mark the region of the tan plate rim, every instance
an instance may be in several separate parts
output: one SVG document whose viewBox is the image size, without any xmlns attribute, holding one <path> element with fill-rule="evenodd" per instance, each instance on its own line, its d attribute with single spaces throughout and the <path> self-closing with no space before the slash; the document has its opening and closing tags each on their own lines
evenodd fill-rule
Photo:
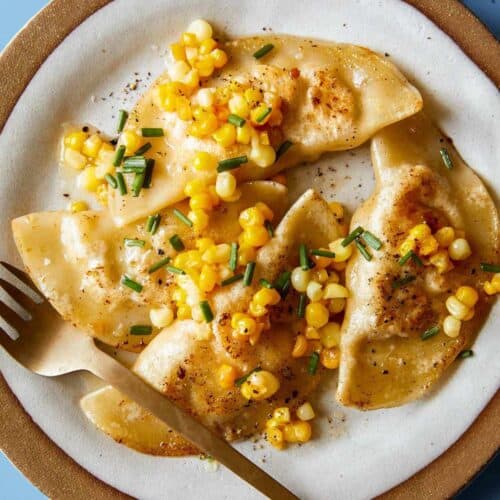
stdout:
<svg viewBox="0 0 500 500">
<path fill-rule="evenodd" d="M 130 498 L 95 477 L 79 465 L 44 434 L 22 407 L 0 374 L 0 448 L 31 482 L 49 497 L 78 499 L 99 498 Z M 23 91 L 44 61 L 69 33 L 96 11 L 111 0 L 54 0 L 26 24 L 0 55 L 0 133 Z M 410 478 L 383 495 L 386 499 L 448 498 L 468 483 L 500 447 L 500 436 L 495 427 L 500 420 L 500 394 L 497 393 L 463 436 L 436 460 Z M 476 64 L 500 87 L 500 46 L 491 33 L 464 7 L 456 0 L 404 0 L 421 11 L 451 37 Z"/>
</svg>

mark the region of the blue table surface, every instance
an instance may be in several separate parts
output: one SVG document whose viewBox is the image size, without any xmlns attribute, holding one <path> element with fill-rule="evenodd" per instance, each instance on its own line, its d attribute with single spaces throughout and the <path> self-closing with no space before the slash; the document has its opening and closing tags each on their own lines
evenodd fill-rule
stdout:
<svg viewBox="0 0 500 500">
<path fill-rule="evenodd" d="M 0 48 L 3 48 L 22 26 L 43 7 L 47 4 L 47 0 L 22 0 L 17 2 L 8 2 L 8 7 L 4 4 L 0 18 Z M 1 486 L 0 499 L 11 500 L 37 500 L 47 498 L 41 493 L 14 467 L 4 455 L 0 453 L 0 482 Z M 474 480 L 469 486 L 456 497 L 460 500 L 485 500 L 500 499 L 500 456 L 497 456 Z M 500 38 L 500 0 L 463 0 L 464 4 L 468 6 L 497 37 Z"/>
</svg>

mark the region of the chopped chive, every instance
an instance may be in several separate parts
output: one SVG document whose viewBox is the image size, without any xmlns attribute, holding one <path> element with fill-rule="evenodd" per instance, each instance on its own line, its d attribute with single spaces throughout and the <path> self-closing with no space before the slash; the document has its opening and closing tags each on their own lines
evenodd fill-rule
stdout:
<svg viewBox="0 0 500 500">
<path fill-rule="evenodd" d="M 127 275 L 123 275 L 122 278 L 121 283 L 126 286 L 135 291 L 139 293 L 140 292 L 142 291 L 143 287 L 142 285 L 129 278 Z"/>
<path fill-rule="evenodd" d="M 145 241 L 143 240 L 137 239 L 133 239 L 125 238 L 124 241 L 125 246 L 130 247 L 144 247 L 145 245 Z"/>
<path fill-rule="evenodd" d="M 241 387 L 246 380 L 254 373 L 258 372 L 262 370 L 261 367 L 256 367 L 250 371 L 245 375 L 241 377 L 236 379 L 234 383 L 237 387 Z"/>
<path fill-rule="evenodd" d="M 231 158 L 219 161 L 218 163 L 217 172 L 221 173 L 227 171 L 237 168 L 244 164 L 248 162 L 248 159 L 246 155 L 237 157 Z"/>
<path fill-rule="evenodd" d="M 359 236 L 364 232 L 364 229 L 360 226 L 359 226 L 351 232 L 341 243 L 343 247 L 347 247 L 350 244 Z"/>
<path fill-rule="evenodd" d="M 256 122 L 259 123 L 260 123 L 265 120 L 265 119 L 272 111 L 272 109 L 273 108 L 269 107 L 265 110 L 255 118 Z"/>
<path fill-rule="evenodd" d="M 382 242 L 374 235 L 370 232 L 366 230 L 362 233 L 362 235 L 361 236 L 366 243 L 371 247 L 376 250 L 379 250 L 382 246 Z"/>
<path fill-rule="evenodd" d="M 168 264 L 170 261 L 171 260 L 170 257 L 165 257 L 154 264 L 148 269 L 148 273 L 151 274 L 157 271 Z"/>
<path fill-rule="evenodd" d="M 496 273 L 500 273 L 500 265 L 487 263 L 480 263 L 480 267 L 482 271 Z"/>
<path fill-rule="evenodd" d="M 412 250 L 412 254 L 411 257 L 414 262 L 420 267 L 424 266 L 423 265 L 423 263 L 419 256 L 414 252 Z"/>
<path fill-rule="evenodd" d="M 436 335 L 440 330 L 439 326 L 433 326 L 422 333 L 421 338 L 422 340 L 426 340 Z"/>
<path fill-rule="evenodd" d="M 142 173 L 136 172 L 134 178 L 133 183 L 131 189 L 133 198 L 134 197 L 138 197 L 142 189 L 144 183 L 145 177 L 145 172 L 140 172 Z"/>
<path fill-rule="evenodd" d="M 189 227 L 191 227 L 193 226 L 193 222 L 183 213 L 179 210 L 177 209 L 173 209 L 173 214 L 182 222 Z"/>
<path fill-rule="evenodd" d="M 248 262 L 246 266 L 244 276 L 244 285 L 246 286 L 250 286 L 252 282 L 255 268 L 256 264 L 255 262 Z"/>
<path fill-rule="evenodd" d="M 154 159 L 147 159 L 147 165 L 144 179 L 143 188 L 149 189 L 151 185 L 152 178 L 155 161 Z"/>
<path fill-rule="evenodd" d="M 181 238 L 176 234 L 173 235 L 173 236 L 169 238 L 169 241 L 172 247 L 177 251 L 181 251 L 185 249 L 185 246 Z"/>
<path fill-rule="evenodd" d="M 286 289 L 288 284 L 289 284 L 291 276 L 291 271 L 283 271 L 285 272 L 281 273 L 274 283 L 273 287 L 277 289 L 278 291 L 282 292 Z"/>
<path fill-rule="evenodd" d="M 319 249 L 313 249 L 315 250 L 311 250 L 311 254 L 317 256 L 325 257 L 329 258 L 333 258 L 335 257 L 335 253 L 330 251 Z"/>
<path fill-rule="evenodd" d="M 300 293 L 299 297 L 299 301 L 297 311 L 297 317 L 302 318 L 304 318 L 305 314 L 307 295 L 304 293 Z"/>
<path fill-rule="evenodd" d="M 234 242 L 232 243 L 231 244 L 231 250 L 229 262 L 229 267 L 233 272 L 236 270 L 238 261 L 238 247 L 239 249 L 238 243 Z"/>
<path fill-rule="evenodd" d="M 124 159 L 123 166 L 124 170 L 128 170 L 127 174 L 128 173 L 137 171 L 141 171 L 145 170 L 147 166 L 147 162 L 145 156 L 132 156 Z"/>
<path fill-rule="evenodd" d="M 464 350 L 459 353 L 458 358 L 464 359 L 470 357 L 472 357 L 474 354 L 473 350 L 469 349 L 465 350 Z"/>
<path fill-rule="evenodd" d="M 137 150 L 134 152 L 134 156 L 141 156 L 149 150 L 152 146 L 153 145 L 149 142 L 147 142 Z"/>
<path fill-rule="evenodd" d="M 119 186 L 118 185 L 116 178 L 113 175 L 109 174 L 105 174 L 105 179 L 110 186 L 114 189 L 115 189 Z"/>
<path fill-rule="evenodd" d="M 152 326 L 148 325 L 134 325 L 130 327 L 130 329 L 129 333 L 132 335 L 150 335 L 152 332 Z"/>
<path fill-rule="evenodd" d="M 409 250 L 403 257 L 402 256 L 398 262 L 399 265 L 402 266 L 411 258 L 418 266 L 422 266 L 423 264 L 421 260 L 416 253 L 412 250 Z"/>
<path fill-rule="evenodd" d="M 443 162 L 448 170 L 451 170 L 453 167 L 453 163 L 446 148 L 442 148 L 441 147 L 440 152 Z"/>
<path fill-rule="evenodd" d="M 259 281 L 260 285 L 266 288 L 271 289 L 273 288 L 273 284 L 271 282 L 264 278 L 261 278 Z"/>
<path fill-rule="evenodd" d="M 208 301 L 205 300 L 200 302 L 200 308 L 204 318 L 207 323 L 209 323 L 214 320 L 214 316 Z"/>
<path fill-rule="evenodd" d="M 221 286 L 227 286 L 243 279 L 244 277 L 244 275 L 240 273 L 241 274 L 234 275 L 226 279 L 221 282 Z"/>
<path fill-rule="evenodd" d="M 255 52 L 253 55 L 254 58 L 259 59 L 263 57 L 271 51 L 274 47 L 274 45 L 272 44 L 266 44 Z"/>
<path fill-rule="evenodd" d="M 175 274 L 184 275 L 186 274 L 185 271 L 177 267 L 173 266 L 168 266 L 167 264 L 166 269 L 166 270 L 170 272 Z"/>
<path fill-rule="evenodd" d="M 269 234 L 271 238 L 274 237 L 274 229 L 271 222 L 267 220 L 266 220 L 264 224 L 265 227 Z"/>
<path fill-rule="evenodd" d="M 158 214 L 154 215 L 152 215 L 148 217 L 146 225 L 146 231 L 152 234 L 153 235 L 155 234 L 159 226 L 161 220 L 161 216 Z"/>
<path fill-rule="evenodd" d="M 121 165 L 126 149 L 125 145 L 121 145 L 116 149 L 115 154 L 113 160 L 113 166 L 118 167 Z"/>
<path fill-rule="evenodd" d="M 313 352 L 310 357 L 309 359 L 308 366 L 307 370 L 310 375 L 314 375 L 316 372 L 318 368 L 320 356 L 317 352 Z"/>
<path fill-rule="evenodd" d="M 392 282 L 392 287 L 393 289 L 397 289 L 402 287 L 408 284 L 416 279 L 416 276 L 412 275 L 409 275 L 404 277 L 397 279 Z"/>
<path fill-rule="evenodd" d="M 277 151 L 276 154 L 276 160 L 277 160 L 287 152 L 288 150 L 293 144 L 291 141 L 287 140 L 286 140 L 279 146 Z"/>
<path fill-rule="evenodd" d="M 299 258 L 300 266 L 303 270 L 307 270 L 311 267 L 309 262 L 308 253 L 306 245 L 302 243 L 299 248 Z"/>
<path fill-rule="evenodd" d="M 358 249 L 363 256 L 367 261 L 371 261 L 372 257 L 372 256 L 368 251 L 363 243 L 357 238 L 355 240 L 355 244 Z"/>
<path fill-rule="evenodd" d="M 164 136 L 164 132 L 163 128 L 141 128 L 141 133 L 143 137 L 160 137 Z"/>
<path fill-rule="evenodd" d="M 117 132 L 120 133 L 122 132 L 126 122 L 128 118 L 128 112 L 122 109 L 120 109 L 118 115 Z"/>
<path fill-rule="evenodd" d="M 238 127 L 242 127 L 245 125 L 246 121 L 245 119 L 235 114 L 229 114 L 228 118 L 228 122 Z"/>
<path fill-rule="evenodd" d="M 116 177 L 120 194 L 123 195 L 127 194 L 127 187 L 122 173 L 121 172 L 117 172 L 116 175 Z"/>
</svg>

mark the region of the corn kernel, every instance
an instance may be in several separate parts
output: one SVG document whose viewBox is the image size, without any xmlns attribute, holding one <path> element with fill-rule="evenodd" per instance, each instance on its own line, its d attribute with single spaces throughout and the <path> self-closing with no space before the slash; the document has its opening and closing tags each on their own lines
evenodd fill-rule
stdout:
<svg viewBox="0 0 500 500">
<path fill-rule="evenodd" d="M 211 25 L 206 21 L 202 19 L 198 19 L 191 22 L 188 27 L 186 31 L 195 35 L 197 41 L 202 42 L 205 40 L 212 38 L 213 32 Z"/>
<path fill-rule="evenodd" d="M 251 140 L 251 133 L 252 129 L 250 125 L 247 123 L 241 127 L 237 127 L 236 132 L 236 141 L 240 144 L 249 144 Z"/>
<path fill-rule="evenodd" d="M 135 132 L 131 131 L 124 131 L 121 135 L 121 142 L 126 148 L 125 155 L 130 156 L 140 147 L 141 143 L 141 139 Z"/>
<path fill-rule="evenodd" d="M 210 38 L 203 40 L 200 44 L 199 49 L 199 53 L 202 55 L 207 55 L 211 53 L 217 46 L 217 42 L 212 38 Z"/>
<path fill-rule="evenodd" d="M 174 313 L 171 307 L 165 305 L 158 308 L 150 309 L 150 320 L 153 326 L 157 328 L 164 328 L 170 325 L 173 321 L 174 317 Z"/>
<path fill-rule="evenodd" d="M 200 210 L 211 211 L 213 207 L 213 202 L 211 197 L 209 193 L 205 192 L 206 193 L 199 193 L 192 196 L 189 201 L 189 205 L 191 210 Z"/>
<path fill-rule="evenodd" d="M 255 204 L 255 208 L 261 212 L 264 217 L 265 221 L 266 220 L 272 221 L 274 218 L 274 214 L 270 207 L 268 205 L 260 201 Z"/>
<path fill-rule="evenodd" d="M 95 192 L 97 189 L 100 183 L 95 174 L 95 167 L 89 166 L 82 171 L 78 176 L 77 183 L 79 188 L 91 192 Z"/>
<path fill-rule="evenodd" d="M 228 262 L 230 256 L 231 248 L 229 244 L 224 243 L 209 248 L 203 253 L 202 258 L 203 261 L 210 264 L 220 264 Z"/>
<path fill-rule="evenodd" d="M 407 237 L 400 246 L 399 249 L 399 254 L 402 256 L 406 255 L 409 251 L 416 251 L 417 245 L 416 246 L 416 242 L 413 238 Z"/>
<path fill-rule="evenodd" d="M 192 314 L 190 306 L 186 304 L 182 304 L 178 306 L 176 315 L 178 319 L 182 320 L 185 319 L 190 319 L 192 318 Z"/>
<path fill-rule="evenodd" d="M 333 322 L 329 322 L 323 327 L 319 330 L 320 338 L 322 345 L 326 348 L 330 348 L 338 346 L 340 343 L 340 324 Z"/>
<path fill-rule="evenodd" d="M 179 287 L 176 287 L 173 292 L 172 297 L 175 302 L 179 304 L 185 303 L 187 298 L 187 294 L 185 290 Z"/>
<path fill-rule="evenodd" d="M 477 291 L 473 288 L 468 286 L 462 286 L 457 289 L 456 294 L 455 294 L 458 300 L 470 308 L 474 307 L 477 302 L 479 298 Z"/>
<path fill-rule="evenodd" d="M 492 282 L 488 281 L 486 281 L 483 286 L 483 289 L 487 295 L 494 295 L 499 292 L 498 291 L 496 287 L 494 286 Z"/>
<path fill-rule="evenodd" d="M 184 60 L 176 60 L 169 66 L 168 70 L 168 74 L 173 82 L 182 82 L 184 78 L 189 72 L 191 68 L 188 63 Z"/>
<path fill-rule="evenodd" d="M 263 126 L 268 122 L 270 118 L 270 114 L 262 118 L 268 110 L 270 108 L 265 104 L 259 104 L 258 106 L 251 110 L 250 115 L 250 119 L 253 125 L 258 126 Z"/>
<path fill-rule="evenodd" d="M 201 291 L 205 292 L 209 292 L 213 290 L 215 286 L 217 281 L 218 275 L 216 271 L 213 266 L 209 265 L 204 265 L 201 271 L 198 284 Z"/>
<path fill-rule="evenodd" d="M 237 186 L 237 182 L 235 177 L 229 172 L 222 172 L 217 175 L 215 188 L 217 195 L 221 197 L 224 200 L 233 196 Z"/>
<path fill-rule="evenodd" d="M 199 87 L 199 79 L 200 75 L 199 71 L 195 68 L 193 68 L 186 74 L 182 80 L 182 83 L 186 85 L 191 92 L 195 89 Z"/>
<path fill-rule="evenodd" d="M 181 36 L 181 40 L 182 44 L 186 47 L 197 47 L 198 45 L 198 40 L 195 34 L 193 33 L 188 32 L 184 32 Z"/>
<path fill-rule="evenodd" d="M 344 298 L 349 298 L 349 293 L 348 289 L 344 286 L 337 283 L 328 283 L 325 287 L 323 298 L 327 299 Z"/>
<path fill-rule="evenodd" d="M 452 338 L 456 338 L 459 335 L 462 323 L 460 319 L 458 319 L 451 315 L 448 315 L 443 322 L 443 330 L 446 335 Z"/>
<path fill-rule="evenodd" d="M 290 410 L 288 407 L 278 407 L 280 408 L 276 408 L 273 412 L 273 419 L 279 424 L 283 424 L 288 423 L 291 421 L 291 417 Z"/>
<path fill-rule="evenodd" d="M 185 50 L 186 58 L 188 62 L 192 67 L 196 61 L 197 60 L 199 55 L 199 51 L 198 47 L 185 47 Z"/>
<path fill-rule="evenodd" d="M 250 158 L 258 167 L 265 168 L 271 166 L 275 162 L 276 158 L 276 153 L 272 146 L 266 145 L 260 145 L 256 146 L 253 146 L 250 153 Z"/>
<path fill-rule="evenodd" d="M 318 269 L 325 270 L 323 269 L 327 267 L 332 263 L 332 259 L 328 257 L 314 255 L 313 254 L 312 259 L 315 264 L 315 267 Z M 321 249 L 324 250 L 326 249 Z"/>
<path fill-rule="evenodd" d="M 308 343 L 304 335 L 299 334 L 296 339 L 296 341 L 292 351 L 292 356 L 293 358 L 297 358 L 305 356 L 307 352 L 308 347 Z"/>
<path fill-rule="evenodd" d="M 310 440 L 312 434 L 312 430 L 309 422 L 303 421 L 299 421 L 299 422 L 288 424 L 284 427 L 283 432 L 284 437 L 285 441 L 291 443 L 306 442 Z"/>
<path fill-rule="evenodd" d="M 241 266 L 245 266 L 250 262 L 251 262 L 255 261 L 256 255 L 256 249 L 253 247 L 240 247 L 238 254 L 238 265 Z"/>
<path fill-rule="evenodd" d="M 276 305 L 281 299 L 280 295 L 278 291 L 274 289 L 262 288 L 254 294 L 252 301 L 256 304 L 262 306 Z"/>
<path fill-rule="evenodd" d="M 250 110 L 249 106 L 243 95 L 239 94 L 234 94 L 229 101 L 228 105 L 230 112 L 239 116 L 246 119 L 248 117 Z"/>
<path fill-rule="evenodd" d="M 188 121 L 192 119 L 192 113 L 191 104 L 188 98 L 183 96 L 176 97 L 175 106 L 175 110 L 179 118 L 184 121 Z"/>
<path fill-rule="evenodd" d="M 201 88 L 196 95 L 196 99 L 199 105 L 204 109 L 208 110 L 212 110 L 215 101 L 215 97 L 213 88 Z"/>
<path fill-rule="evenodd" d="M 439 229 L 434 235 L 440 247 L 447 248 L 452 242 L 455 238 L 455 232 L 453 228 L 454 227 L 446 226 Z"/>
<path fill-rule="evenodd" d="M 249 336 L 254 335 L 257 331 L 257 323 L 252 317 L 247 314 L 243 313 L 236 313 L 232 315 L 231 324 L 232 329 L 233 327 L 233 332 L 237 335 L 245 336 Z"/>
<path fill-rule="evenodd" d="M 184 194 L 189 197 L 206 192 L 207 188 L 205 181 L 201 179 L 194 179 L 186 183 L 186 185 L 184 189 Z"/>
<path fill-rule="evenodd" d="M 209 224 L 209 216 L 206 211 L 201 209 L 192 210 L 188 213 L 187 217 L 192 221 L 193 225 L 193 229 L 198 232 L 200 232 L 207 228 Z"/>
<path fill-rule="evenodd" d="M 333 348 L 323 349 L 320 354 L 320 361 L 323 366 L 328 369 L 334 369 L 338 368 L 340 360 L 340 350 L 336 347 L 331 347 Z"/>
<path fill-rule="evenodd" d="M 492 280 L 491 278 L 491 282 L 493 285 L 497 290 L 498 291 L 500 291 L 500 273 L 496 273 L 495 275 L 494 273 Z"/>
<path fill-rule="evenodd" d="M 280 384 L 279 380 L 270 372 L 265 370 L 262 370 L 257 372 L 252 373 L 242 385 L 240 389 L 242 396 L 249 400 L 261 400 L 270 398 L 279 390 Z"/>
<path fill-rule="evenodd" d="M 68 209 L 73 213 L 77 213 L 79 212 L 88 210 L 88 204 L 84 201 L 79 200 L 81 201 L 74 201 L 69 204 Z"/>
<path fill-rule="evenodd" d="M 335 257 L 331 260 L 338 263 L 347 261 L 351 257 L 353 250 L 353 245 L 349 245 L 344 248 L 341 243 L 343 240 L 343 238 L 339 238 L 329 244 L 329 250 L 335 253 Z"/>
<path fill-rule="evenodd" d="M 207 77 L 211 76 L 214 70 L 214 61 L 211 55 L 204 55 L 199 57 L 195 63 L 195 67 L 198 71 L 200 77 Z"/>
<path fill-rule="evenodd" d="M 270 145 L 270 141 L 268 132 L 266 131 L 264 131 L 259 134 L 259 140 L 260 144 L 269 146 Z"/>
<path fill-rule="evenodd" d="M 98 154 L 100 148 L 102 144 L 102 139 L 97 134 L 93 134 L 85 140 L 82 147 L 82 153 L 88 157 L 92 158 L 96 158 Z"/>
<path fill-rule="evenodd" d="M 186 56 L 184 48 L 180 43 L 174 43 L 170 45 L 170 50 L 172 57 L 175 61 L 184 61 L 186 60 Z"/>
<path fill-rule="evenodd" d="M 211 135 L 217 130 L 218 126 L 218 122 L 217 118 L 214 113 L 210 112 L 203 112 L 197 122 L 200 128 L 200 131 L 203 136 Z"/>
<path fill-rule="evenodd" d="M 434 266 L 435 266 L 440 274 L 443 274 L 449 271 L 454 267 L 451 261 L 447 250 L 443 249 L 438 251 L 429 258 L 429 262 Z"/>
<path fill-rule="evenodd" d="M 218 69 L 222 68 L 228 61 L 228 57 L 225 51 L 217 48 L 210 53 L 210 55 L 213 61 L 214 67 Z"/>
<path fill-rule="evenodd" d="M 71 149 L 76 151 L 81 152 L 84 143 L 88 136 L 87 133 L 80 131 L 70 133 L 64 137 L 64 146 Z"/>
<path fill-rule="evenodd" d="M 312 406 L 309 402 L 305 402 L 298 408 L 297 408 L 296 412 L 297 418 L 302 421 L 309 421 L 315 418 L 315 414 L 314 410 Z"/>
<path fill-rule="evenodd" d="M 66 148 L 64 151 L 64 163 L 66 167 L 72 168 L 76 170 L 81 170 L 86 166 L 87 160 L 85 156 L 74 149 Z"/>
<path fill-rule="evenodd" d="M 469 314 L 470 308 L 461 302 L 454 296 L 449 296 L 446 301 L 446 307 L 450 314 L 456 318 L 462 320 Z"/>
<path fill-rule="evenodd" d="M 437 251 L 439 246 L 438 241 L 432 236 L 427 236 L 421 240 L 419 248 L 419 253 L 424 256 L 430 255 Z"/>
<path fill-rule="evenodd" d="M 224 123 L 218 130 L 211 135 L 215 140 L 219 144 L 224 147 L 229 147 L 233 145 L 236 141 L 236 127 L 229 123 Z"/>
<path fill-rule="evenodd" d="M 243 245 L 246 246 L 260 247 L 267 243 L 270 238 L 270 236 L 267 230 L 264 226 L 250 226 L 244 230 L 243 237 Z"/>
<path fill-rule="evenodd" d="M 204 252 L 209 248 L 215 245 L 214 241 L 210 238 L 206 237 L 202 238 L 198 238 L 195 243 L 196 248 L 201 252 L 203 253 Z"/>
<path fill-rule="evenodd" d="M 236 379 L 238 375 L 238 372 L 236 368 L 227 364 L 223 364 L 218 367 L 217 375 L 219 386 L 225 389 L 229 389 L 233 388 Z"/>
<path fill-rule="evenodd" d="M 337 314 L 343 311 L 345 307 L 347 301 L 343 298 L 335 298 L 330 300 L 329 299 L 328 308 L 331 314 Z"/>
<path fill-rule="evenodd" d="M 316 302 L 322 299 L 323 295 L 322 285 L 319 283 L 315 281 L 310 281 L 307 286 L 306 290 L 306 294 L 309 299 L 313 302 Z"/>
<path fill-rule="evenodd" d="M 322 304 L 318 302 L 312 302 L 314 303 L 309 303 L 306 307 L 305 315 L 307 324 L 316 328 L 320 328 L 324 326 L 328 322 L 329 314 L 328 309 Z"/>
<path fill-rule="evenodd" d="M 448 248 L 448 252 L 450 256 L 453 260 L 459 261 L 467 259 L 472 253 L 470 246 L 467 240 L 463 238 L 458 238 L 453 241 Z"/>
<path fill-rule="evenodd" d="M 285 444 L 284 440 L 283 433 L 278 427 L 270 427 L 266 429 L 266 440 L 274 447 L 278 449 L 283 449 Z"/>
<path fill-rule="evenodd" d="M 418 224 L 412 228 L 409 232 L 409 236 L 414 239 L 418 241 L 422 241 L 425 237 L 431 236 L 431 230 L 429 226 L 425 223 L 420 223 L 422 224 Z"/>
<path fill-rule="evenodd" d="M 328 204 L 330 209 L 333 213 L 336 218 L 338 219 L 342 219 L 344 215 L 344 210 L 343 205 L 339 203 L 334 201 L 329 203 Z"/>
<path fill-rule="evenodd" d="M 267 314 L 267 308 L 252 301 L 249 306 L 249 313 L 253 316 L 257 318 L 261 318 Z"/>
<path fill-rule="evenodd" d="M 261 91 L 257 89 L 253 88 L 249 88 L 244 91 L 244 97 L 247 102 L 251 108 L 258 106 L 258 104 L 262 101 L 263 97 L 263 95 Z"/>
<path fill-rule="evenodd" d="M 317 329 L 313 327 L 308 325 L 305 329 L 305 335 L 306 339 L 311 340 L 318 340 L 320 339 L 320 335 L 318 330 Z"/>
<path fill-rule="evenodd" d="M 106 206 L 107 206 L 108 200 L 108 185 L 106 184 L 100 183 L 97 187 L 96 192 L 96 196 L 97 200 L 101 205 Z"/>
</svg>

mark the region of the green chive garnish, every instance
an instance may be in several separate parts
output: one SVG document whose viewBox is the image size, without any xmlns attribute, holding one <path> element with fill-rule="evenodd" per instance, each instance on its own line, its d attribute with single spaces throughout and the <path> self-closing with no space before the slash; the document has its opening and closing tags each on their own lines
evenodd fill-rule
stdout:
<svg viewBox="0 0 500 500">
<path fill-rule="evenodd" d="M 316 372 L 318 368 L 320 356 L 317 352 L 313 352 L 310 357 L 309 359 L 308 366 L 307 370 L 310 375 L 314 375 Z"/>
<path fill-rule="evenodd" d="M 256 117 L 256 122 L 259 123 L 260 123 L 265 120 L 266 117 L 272 112 L 272 108 L 269 107 Z"/>
<path fill-rule="evenodd" d="M 256 264 L 255 262 L 248 262 L 246 266 L 244 276 L 244 285 L 246 286 L 250 286 L 252 282 L 255 268 Z"/>
<path fill-rule="evenodd" d="M 116 149 L 115 154 L 113 160 L 113 166 L 118 167 L 121 165 L 126 149 L 125 145 L 121 145 Z"/>
<path fill-rule="evenodd" d="M 163 128 L 141 128 L 141 133 L 143 137 L 160 137 L 164 136 L 164 132 Z"/>
<path fill-rule="evenodd" d="M 142 173 L 136 172 L 134 178 L 133 183 L 131 189 L 133 198 L 134 197 L 138 197 L 142 189 L 145 179 L 145 172 L 140 172 Z"/>
<path fill-rule="evenodd" d="M 173 214 L 182 222 L 189 227 L 191 227 L 193 226 L 193 222 L 183 213 L 179 210 L 177 209 L 173 209 Z"/>
<path fill-rule="evenodd" d="M 110 186 L 114 189 L 115 189 L 119 186 L 118 185 L 116 178 L 110 174 L 106 174 L 105 177 L 105 179 Z"/>
<path fill-rule="evenodd" d="M 127 187 L 122 173 L 121 172 L 117 172 L 116 175 L 116 177 L 120 194 L 123 195 L 127 194 Z"/>
<path fill-rule="evenodd" d="M 168 266 L 167 264 L 166 269 L 166 270 L 170 272 L 175 274 L 184 275 L 186 274 L 185 271 L 177 267 L 173 266 Z"/>
<path fill-rule="evenodd" d="M 359 226 L 351 232 L 341 243 L 343 247 L 347 247 L 350 244 L 365 231 L 364 230 L 361 226 Z"/>
<path fill-rule="evenodd" d="M 143 240 L 137 239 L 133 239 L 125 238 L 124 241 L 125 246 L 130 247 L 144 247 L 145 245 L 145 241 Z"/>
<path fill-rule="evenodd" d="M 147 142 L 136 151 L 134 152 L 134 156 L 141 156 L 149 150 L 152 146 L 153 145 L 149 142 Z"/>
<path fill-rule="evenodd" d="M 221 282 L 221 286 L 227 286 L 243 279 L 245 275 L 241 274 L 237 274 L 226 279 Z"/>
<path fill-rule="evenodd" d="M 289 284 L 291 276 L 291 271 L 284 271 L 276 280 L 273 286 L 275 288 L 279 291 L 282 291 L 286 289 L 288 284 Z"/>
<path fill-rule="evenodd" d="M 134 325 L 130 327 L 130 334 L 133 335 L 150 335 L 152 332 L 152 326 L 148 325 Z"/>
<path fill-rule="evenodd" d="M 310 268 L 310 264 L 308 256 L 308 253 L 306 245 L 302 243 L 299 248 L 299 257 L 300 267 L 304 270 L 309 270 Z"/>
<path fill-rule="evenodd" d="M 436 335 L 440 330 L 439 326 L 433 326 L 425 331 L 421 336 L 422 341 L 423 340 L 426 340 Z"/>
<path fill-rule="evenodd" d="M 258 372 L 262 370 L 261 367 L 257 367 L 253 369 L 245 375 L 235 380 L 235 382 L 234 382 L 237 387 L 241 387 L 246 380 L 254 373 Z"/>
<path fill-rule="evenodd" d="M 459 353 L 458 358 L 464 359 L 470 357 L 471 357 L 474 355 L 473 350 L 469 349 L 465 350 L 464 350 Z"/>
<path fill-rule="evenodd" d="M 271 289 L 273 288 L 273 284 L 271 282 L 264 278 L 261 278 L 259 281 L 260 285 L 266 288 Z"/>
<path fill-rule="evenodd" d="M 441 147 L 440 152 L 443 162 L 448 170 L 451 170 L 453 167 L 453 163 L 446 148 L 442 148 Z"/>
<path fill-rule="evenodd" d="M 152 215 L 148 217 L 146 225 L 146 231 L 154 235 L 158 229 L 160 224 L 161 218 L 162 217 L 158 214 L 154 215 Z"/>
<path fill-rule="evenodd" d="M 231 244 L 231 250 L 229 262 L 229 267 L 233 272 L 236 270 L 238 261 L 238 247 L 239 249 L 238 243 L 234 242 L 232 243 Z"/>
<path fill-rule="evenodd" d="M 363 256 L 367 261 L 371 261 L 372 257 L 372 256 L 368 251 L 365 246 L 359 239 L 355 239 L 355 244 L 358 249 Z"/>
<path fill-rule="evenodd" d="M 325 257 L 329 258 L 333 258 L 335 257 L 335 253 L 330 251 L 319 249 L 313 249 L 315 250 L 311 250 L 311 254 L 317 256 Z"/>
<path fill-rule="evenodd" d="M 127 174 L 128 173 L 140 171 L 144 171 L 147 167 L 147 163 L 146 159 L 142 156 L 132 156 L 125 159 L 123 163 L 123 167 Z"/>
<path fill-rule="evenodd" d="M 274 229 L 271 222 L 267 220 L 266 220 L 264 224 L 264 225 L 268 232 L 271 238 L 274 237 Z"/>
<path fill-rule="evenodd" d="M 404 277 L 397 279 L 392 282 L 392 287 L 393 289 L 397 289 L 402 287 L 408 284 L 416 279 L 416 276 L 412 275 L 409 275 Z"/>
<path fill-rule="evenodd" d="M 374 235 L 370 232 L 366 230 L 362 233 L 362 235 L 361 236 L 366 243 L 371 247 L 376 250 L 379 250 L 382 246 L 382 242 Z"/>
<path fill-rule="evenodd" d="M 214 316 L 208 301 L 205 300 L 200 302 L 200 308 L 206 322 L 209 323 L 214 320 Z"/>
<path fill-rule="evenodd" d="M 402 266 L 411 258 L 418 266 L 423 266 L 423 263 L 416 253 L 412 250 L 410 250 L 403 257 L 402 256 L 398 262 L 399 265 Z"/>
<path fill-rule="evenodd" d="M 143 287 L 142 285 L 129 278 L 127 275 L 123 275 L 122 278 L 121 283 L 126 286 L 135 291 L 139 293 L 140 292 L 142 291 Z"/>
<path fill-rule="evenodd" d="M 293 144 L 291 141 L 287 140 L 280 145 L 276 153 L 276 161 L 288 151 L 288 150 Z"/>
<path fill-rule="evenodd" d="M 235 169 L 248 162 L 248 159 L 246 155 L 243 156 L 226 159 L 218 162 L 217 172 L 219 173 Z"/>
<path fill-rule="evenodd" d="M 259 59 L 263 57 L 271 51 L 274 47 L 274 45 L 272 44 L 266 44 L 255 52 L 253 55 L 254 58 Z"/>
<path fill-rule="evenodd" d="M 304 293 L 300 293 L 299 296 L 299 301 L 297 311 L 297 317 L 302 318 L 304 318 L 305 314 L 307 295 Z"/>
<path fill-rule="evenodd" d="M 245 119 L 235 114 L 230 114 L 228 117 L 228 122 L 238 127 L 242 127 L 245 125 L 246 121 Z"/>
<path fill-rule="evenodd" d="M 185 249 L 185 246 L 180 237 L 176 234 L 175 234 L 169 238 L 169 241 L 172 247 L 177 251 L 181 251 Z"/>
<path fill-rule="evenodd" d="M 480 263 L 480 267 L 482 271 L 494 273 L 500 273 L 500 265 L 493 264 L 487 263 Z"/>
<path fill-rule="evenodd" d="M 122 109 L 120 109 L 118 115 L 117 132 L 120 133 L 122 132 L 126 122 L 128 118 L 128 112 Z"/>
<path fill-rule="evenodd" d="M 143 188 L 149 189 L 151 185 L 152 178 L 155 161 L 154 159 L 147 159 L 147 165 L 143 184 Z"/>
<path fill-rule="evenodd" d="M 171 260 L 170 257 L 165 257 L 156 263 L 151 266 L 148 270 L 148 273 L 151 274 L 157 271 L 168 264 L 170 261 Z"/>
</svg>

